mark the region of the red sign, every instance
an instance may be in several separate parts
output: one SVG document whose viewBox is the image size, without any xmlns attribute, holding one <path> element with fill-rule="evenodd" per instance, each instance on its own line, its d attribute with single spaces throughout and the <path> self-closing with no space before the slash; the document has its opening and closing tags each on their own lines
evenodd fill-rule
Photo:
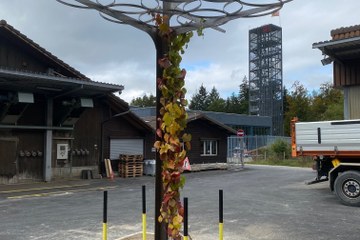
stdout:
<svg viewBox="0 0 360 240">
<path fill-rule="evenodd" d="M 243 129 L 238 129 L 237 132 L 237 136 L 242 137 L 246 134 L 245 133 Z"/>
</svg>

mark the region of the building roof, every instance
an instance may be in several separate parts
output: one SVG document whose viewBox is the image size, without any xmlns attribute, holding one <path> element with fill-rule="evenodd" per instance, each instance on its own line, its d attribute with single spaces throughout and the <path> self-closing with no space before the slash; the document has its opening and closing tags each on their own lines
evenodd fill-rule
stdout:
<svg viewBox="0 0 360 240">
<path fill-rule="evenodd" d="M 238 125 L 245 126 L 268 127 L 270 128 L 272 125 L 272 118 L 269 116 L 260 116 L 240 114 L 234 113 L 216 112 L 210 111 L 188 110 L 189 117 L 193 114 L 201 115 L 202 114 L 207 116 L 212 119 L 225 125 L 231 125 L 235 126 Z M 145 107 L 141 108 L 133 107 L 131 109 L 134 113 L 143 118 L 147 118 L 149 116 L 156 116 L 156 107 Z"/>
<path fill-rule="evenodd" d="M 320 42 L 316 43 L 313 43 L 312 47 L 321 50 L 323 54 L 329 56 L 333 60 L 340 62 L 354 59 L 359 58 L 360 54 L 360 25 L 356 25 L 349 27 L 345 27 L 332 30 L 331 33 L 332 39 L 330 40 Z"/>
<path fill-rule="evenodd" d="M 122 85 L 112 84 L 92 81 L 84 75 L 56 57 L 10 25 L 4 20 L 0 20 L 0 38 L 8 41 L 9 43 L 26 48 L 30 53 L 45 62 L 51 67 L 55 69 L 59 69 L 61 73 L 50 68 L 45 72 L 36 72 L 17 69 L 11 66 L 0 66 L 0 89 L 6 91 L 20 91 L 44 94 L 54 97 L 67 96 L 86 96 L 90 97 L 119 91 L 120 93 L 124 88 Z"/>
<path fill-rule="evenodd" d="M 117 96 L 113 94 L 109 94 L 106 96 L 106 100 L 110 106 L 115 110 L 113 111 L 117 113 L 111 117 L 114 118 L 122 117 L 128 120 L 129 123 L 138 128 L 146 129 L 147 131 L 151 132 L 155 132 L 155 128 L 151 128 L 153 127 L 147 123 L 142 119 L 131 111 L 128 104 L 123 100 Z"/>
<path fill-rule="evenodd" d="M 226 125 L 237 126 L 245 126 L 264 127 L 271 127 L 272 125 L 272 118 L 269 116 L 261 116 L 251 115 L 232 113 L 219 112 L 207 111 L 200 111 L 194 110 L 189 112 L 196 112 L 201 113 L 213 119 Z"/>
<path fill-rule="evenodd" d="M 106 94 L 118 91 L 120 92 L 125 88 L 121 85 L 118 85 L 74 78 L 55 76 L 49 74 L 30 72 L 9 69 L 0 67 L 0 82 L 1 90 L 10 91 L 30 92 L 34 93 L 43 94 L 54 97 L 67 96 L 67 97 L 78 96 L 78 95 L 92 97 L 101 94 Z"/>
<path fill-rule="evenodd" d="M 228 132 L 228 134 L 232 134 L 236 135 L 237 131 L 209 117 L 204 114 L 194 113 L 189 113 L 188 116 L 187 123 L 190 123 L 194 121 L 201 120 L 205 121 L 212 125 L 216 127 L 221 128 Z M 142 116 L 144 117 L 140 117 L 144 120 L 144 122 L 151 126 L 155 131 L 156 127 L 156 117 L 154 116 Z"/>
</svg>

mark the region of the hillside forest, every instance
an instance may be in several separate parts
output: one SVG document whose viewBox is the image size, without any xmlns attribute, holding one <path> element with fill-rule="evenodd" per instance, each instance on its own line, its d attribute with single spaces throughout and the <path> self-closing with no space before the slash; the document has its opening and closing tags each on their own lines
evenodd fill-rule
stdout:
<svg viewBox="0 0 360 240">
<path fill-rule="evenodd" d="M 320 85 L 319 89 L 310 91 L 299 81 L 295 81 L 289 89 L 283 87 L 283 103 L 284 131 L 286 136 L 289 136 L 290 120 L 294 117 L 298 117 L 300 121 L 312 121 L 335 120 L 339 120 L 343 119 L 343 93 L 341 89 L 334 88 L 332 84 L 327 82 Z M 221 97 L 218 91 L 214 86 L 209 90 L 202 84 L 195 94 L 188 99 L 189 103 L 188 108 L 191 110 L 197 110 L 244 114 L 249 114 L 249 84 L 247 78 L 244 77 L 237 92 L 233 92 L 230 96 L 225 99 Z M 146 93 L 143 97 L 134 98 L 130 104 L 131 106 L 142 107 L 156 106 L 156 97 L 151 94 L 147 97 Z"/>
</svg>

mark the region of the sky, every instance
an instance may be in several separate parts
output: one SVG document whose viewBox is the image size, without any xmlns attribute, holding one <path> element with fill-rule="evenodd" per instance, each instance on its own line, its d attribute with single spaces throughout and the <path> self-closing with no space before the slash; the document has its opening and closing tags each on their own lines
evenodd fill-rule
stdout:
<svg viewBox="0 0 360 240">
<path fill-rule="evenodd" d="M 313 49 L 311 44 L 332 39 L 329 31 L 342 27 L 346 27 L 360 24 L 360 15 L 354 14 L 354 10 L 360 9 L 360 0 L 294 0 L 282 7 L 279 17 L 266 16 L 255 18 L 241 18 L 232 21 L 222 26 L 226 33 L 208 29 L 204 30 L 204 36 L 198 37 L 195 33 L 183 57 L 182 65 L 187 71 L 186 81 L 187 95 L 189 99 L 197 92 L 202 83 L 209 92 L 214 87 L 218 90 L 222 98 L 227 98 L 233 93 L 237 94 L 244 76 L 248 76 L 248 30 L 268 24 L 274 24 L 282 27 L 283 55 L 283 82 L 286 88 L 290 90 L 295 81 L 302 83 L 309 91 L 318 90 L 321 84 L 332 81 L 332 65 L 322 66 L 321 61 L 323 57 L 321 51 L 317 49 Z M 54 55 L 94 81 L 119 84 L 125 88 L 119 97 L 128 102 L 137 97 L 151 94 L 155 95 L 156 50 L 151 39 L 146 33 L 127 25 L 113 23 L 103 19 L 96 11 L 73 8 L 61 4 L 54 0 L 1 0 L 0 5 L 0 19 L 2 19 Z"/>
</svg>

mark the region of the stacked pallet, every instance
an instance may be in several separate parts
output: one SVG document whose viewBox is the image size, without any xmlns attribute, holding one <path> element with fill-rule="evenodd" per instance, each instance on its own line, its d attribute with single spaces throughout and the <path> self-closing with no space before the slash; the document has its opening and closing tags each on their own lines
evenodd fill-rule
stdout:
<svg viewBox="0 0 360 240">
<path fill-rule="evenodd" d="M 143 175 L 143 155 L 132 155 L 120 154 L 119 169 L 119 176 L 124 178 L 133 177 L 139 177 Z"/>
</svg>

